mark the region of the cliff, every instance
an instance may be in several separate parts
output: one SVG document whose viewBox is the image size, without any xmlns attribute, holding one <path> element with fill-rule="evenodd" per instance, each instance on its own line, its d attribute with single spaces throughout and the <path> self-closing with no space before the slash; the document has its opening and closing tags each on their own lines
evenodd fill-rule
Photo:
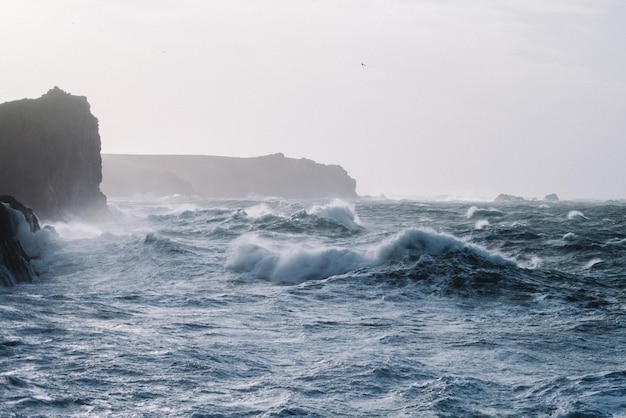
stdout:
<svg viewBox="0 0 626 418">
<path fill-rule="evenodd" d="M 90 106 L 85 97 L 71 95 L 56 87 L 37 99 L 25 99 L 0 104 L 0 194 L 11 195 L 30 207 L 42 218 L 53 220 L 62 220 L 77 216 L 88 220 L 107 215 L 106 198 L 100 191 L 99 186 L 102 179 L 100 149 L 101 144 L 98 129 L 98 120 L 90 113 Z"/>
<path fill-rule="evenodd" d="M 32 282 L 34 271 L 30 264 L 31 257 L 25 252 L 19 239 L 19 234 L 20 224 L 25 223 L 32 234 L 40 229 L 38 221 L 32 210 L 26 207 L 11 196 L 0 196 L 0 285 L 10 286 L 20 282 Z"/>
<path fill-rule="evenodd" d="M 205 197 L 226 198 L 239 198 L 254 194 L 264 196 L 278 196 L 288 198 L 322 198 L 333 197 L 356 198 L 356 180 L 351 178 L 343 168 L 337 165 L 323 165 L 307 159 L 292 159 L 280 154 L 249 158 L 241 158 L 210 156 L 156 155 L 125 155 L 103 154 L 103 175 L 102 190 L 109 196 L 130 196 L 137 193 L 159 196 L 175 194 L 197 195 Z"/>
</svg>

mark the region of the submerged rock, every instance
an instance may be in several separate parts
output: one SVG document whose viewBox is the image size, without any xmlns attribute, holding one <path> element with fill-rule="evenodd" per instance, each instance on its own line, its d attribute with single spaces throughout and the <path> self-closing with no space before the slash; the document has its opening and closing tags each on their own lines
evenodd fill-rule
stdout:
<svg viewBox="0 0 626 418">
<path fill-rule="evenodd" d="M 106 198 L 101 192 L 99 186 L 102 179 L 100 150 L 101 144 L 98 128 L 98 120 L 92 115 L 86 98 L 69 94 L 56 87 L 37 99 L 24 99 L 0 104 L 0 193 L 11 195 L 33 208 L 40 217 L 52 220 L 66 220 L 75 216 L 85 219 L 96 219 L 107 215 Z"/>
<path fill-rule="evenodd" d="M 31 258 L 24 250 L 18 236 L 21 221 L 27 223 L 32 233 L 36 232 L 40 229 L 39 222 L 31 209 L 26 207 L 14 198 L 10 196 L 0 196 L 0 285 L 9 286 L 22 282 L 31 282 L 35 273 L 30 263 Z"/>
</svg>

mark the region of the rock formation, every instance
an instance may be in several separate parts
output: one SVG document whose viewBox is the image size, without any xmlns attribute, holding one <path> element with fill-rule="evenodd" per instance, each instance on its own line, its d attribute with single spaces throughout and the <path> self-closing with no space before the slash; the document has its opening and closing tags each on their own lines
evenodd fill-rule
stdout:
<svg viewBox="0 0 626 418">
<path fill-rule="evenodd" d="M 523 202 L 526 200 L 522 197 L 508 194 L 499 194 L 494 200 L 494 202 Z"/>
<path fill-rule="evenodd" d="M 544 197 L 544 200 L 550 202 L 558 202 L 559 200 L 559 198 L 557 194 L 553 193 L 551 194 L 549 194 Z"/>
<path fill-rule="evenodd" d="M 24 250 L 18 236 L 20 223 L 24 223 L 28 224 L 30 231 L 34 233 L 40 229 L 38 221 L 32 210 L 23 205 L 11 196 L 0 196 L 0 285 L 10 286 L 20 282 L 31 282 L 34 274 L 33 269 L 30 264 L 31 257 Z"/>
<path fill-rule="evenodd" d="M 137 193 L 159 196 L 175 194 L 197 195 L 205 197 L 226 198 L 242 198 L 249 195 L 276 196 L 287 198 L 326 198 L 331 197 L 356 198 L 356 180 L 351 178 L 343 168 L 337 165 L 323 165 L 307 159 L 290 159 L 280 153 L 266 156 L 250 158 L 240 158 L 208 156 L 154 155 L 119 155 L 103 154 L 103 175 L 102 190 L 109 196 L 131 196 Z"/>
<path fill-rule="evenodd" d="M 100 191 L 101 174 L 100 139 L 98 131 L 98 120 L 90 113 L 90 106 L 85 97 L 74 96 L 55 87 L 38 99 L 26 99 L 0 104 L 0 194 L 12 195 L 34 209 L 41 218 L 60 221 L 75 216 L 90 219 L 107 215 L 106 198 Z"/>
</svg>

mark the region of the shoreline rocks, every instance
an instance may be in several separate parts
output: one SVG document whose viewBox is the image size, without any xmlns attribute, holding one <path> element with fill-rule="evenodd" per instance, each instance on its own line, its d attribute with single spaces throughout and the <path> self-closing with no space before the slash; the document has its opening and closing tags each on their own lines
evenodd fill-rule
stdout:
<svg viewBox="0 0 626 418">
<path fill-rule="evenodd" d="M 32 234 L 40 230 L 38 219 L 30 208 L 28 208 L 11 196 L 0 196 L 0 285 L 7 286 L 11 286 L 17 283 L 32 282 L 35 272 L 30 262 L 32 258 L 26 253 L 18 236 L 19 235 L 20 223 L 25 222 L 28 226 Z"/>
</svg>

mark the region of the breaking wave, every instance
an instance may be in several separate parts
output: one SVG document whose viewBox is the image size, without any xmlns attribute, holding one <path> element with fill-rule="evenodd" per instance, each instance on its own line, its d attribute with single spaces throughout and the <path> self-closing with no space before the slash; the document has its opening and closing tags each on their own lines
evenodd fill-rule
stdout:
<svg viewBox="0 0 626 418">
<path fill-rule="evenodd" d="M 517 265 L 514 261 L 498 253 L 464 241 L 450 235 L 424 229 L 408 229 L 388 239 L 379 244 L 355 250 L 336 247 L 314 246 L 310 244 L 290 245 L 277 245 L 275 240 L 270 241 L 260 236 L 244 236 L 234 241 L 225 267 L 235 272 L 248 272 L 253 278 L 266 279 L 280 283 L 298 284 L 308 280 L 318 280 L 360 269 L 391 263 L 402 263 L 418 261 L 422 256 L 435 257 L 447 257 L 453 254 L 465 255 L 497 265 Z"/>
<path fill-rule="evenodd" d="M 467 219 L 471 219 L 475 217 L 503 217 L 504 213 L 498 209 L 492 208 L 479 208 L 476 206 L 471 206 L 467 211 L 466 215 Z"/>
</svg>

